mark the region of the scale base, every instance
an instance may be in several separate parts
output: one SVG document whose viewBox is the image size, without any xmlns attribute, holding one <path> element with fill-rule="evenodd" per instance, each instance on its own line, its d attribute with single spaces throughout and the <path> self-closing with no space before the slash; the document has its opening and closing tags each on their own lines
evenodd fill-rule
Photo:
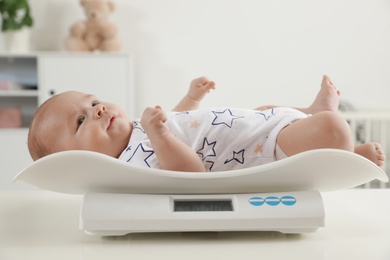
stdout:
<svg viewBox="0 0 390 260">
<path fill-rule="evenodd" d="M 235 232 L 279 232 L 285 234 L 291 234 L 312 233 L 318 231 L 318 228 L 311 228 L 303 229 L 305 228 L 294 229 L 294 228 L 282 230 L 277 230 L 273 229 L 269 230 L 262 229 L 258 230 L 228 230 L 225 228 L 224 230 L 218 231 L 212 231 L 208 230 L 200 231 L 147 231 L 143 232 L 125 231 L 110 230 L 102 231 L 92 231 L 84 230 L 85 235 L 96 236 L 102 236 L 100 237 L 109 236 L 124 236 L 129 234 L 138 233 L 156 233 L 183 232 Z"/>
<path fill-rule="evenodd" d="M 319 228 L 324 226 L 325 215 L 322 198 L 318 191 L 299 191 L 297 192 L 263 193 L 243 194 L 162 195 L 99 193 L 87 193 L 84 197 L 80 215 L 80 229 L 89 235 L 108 236 L 120 236 L 132 233 L 165 232 L 205 232 L 242 231 L 276 231 L 284 233 L 301 233 L 314 232 Z"/>
</svg>

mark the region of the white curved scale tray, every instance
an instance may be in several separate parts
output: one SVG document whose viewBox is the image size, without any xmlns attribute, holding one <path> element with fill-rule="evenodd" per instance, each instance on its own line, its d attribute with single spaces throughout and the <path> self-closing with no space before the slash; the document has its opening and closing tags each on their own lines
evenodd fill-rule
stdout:
<svg viewBox="0 0 390 260">
<path fill-rule="evenodd" d="M 264 165 L 245 169 L 220 172 L 180 172 L 168 171 L 139 167 L 99 153 L 84 151 L 69 151 L 52 154 L 37 161 L 22 171 L 14 178 L 14 182 L 23 181 L 43 189 L 59 192 L 82 194 L 89 192 L 131 193 L 152 194 L 198 194 L 275 192 L 311 190 L 327 191 L 351 188 L 376 179 L 385 182 L 389 181 L 387 174 L 369 160 L 352 152 L 330 149 L 321 149 L 306 152 L 278 161 Z"/>
</svg>

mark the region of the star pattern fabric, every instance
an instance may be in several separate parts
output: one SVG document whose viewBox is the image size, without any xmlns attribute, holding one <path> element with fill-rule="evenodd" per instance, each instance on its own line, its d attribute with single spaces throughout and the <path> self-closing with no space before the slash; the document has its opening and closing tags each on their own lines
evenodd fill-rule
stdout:
<svg viewBox="0 0 390 260">
<path fill-rule="evenodd" d="M 172 134 L 193 149 L 202 161 L 207 171 L 221 171 L 251 167 L 275 161 L 275 149 L 277 136 L 281 130 L 292 122 L 298 119 L 307 117 L 308 116 L 294 109 L 288 108 L 275 108 L 263 111 L 232 108 L 215 108 L 213 109 L 204 109 L 182 112 L 166 112 L 168 119 L 166 123 Z M 119 159 L 147 167 L 155 168 L 159 168 L 160 164 L 149 139 L 139 121 L 134 121 L 133 130 L 127 147 L 120 156 Z"/>
<path fill-rule="evenodd" d="M 217 111 L 212 111 L 212 112 L 215 116 L 214 121 L 213 119 L 212 125 L 225 125 L 230 128 L 232 127 L 234 120 L 242 118 L 244 118 L 245 117 L 240 117 L 233 115 L 232 111 L 230 109 L 226 109 L 221 112 Z"/>
<path fill-rule="evenodd" d="M 134 129 L 137 129 L 144 133 L 145 133 L 145 132 L 140 123 L 140 121 L 134 121 L 133 126 Z"/>
<path fill-rule="evenodd" d="M 263 150 L 262 146 L 258 144 L 257 144 L 254 151 L 255 154 L 261 154 L 261 153 Z"/>
<path fill-rule="evenodd" d="M 245 158 L 244 159 L 244 154 L 245 150 L 244 149 L 237 152 L 235 151 L 233 151 L 233 156 L 232 158 L 225 161 L 224 163 L 226 164 L 234 160 L 235 161 L 241 164 L 244 164 Z"/>
<path fill-rule="evenodd" d="M 189 127 L 193 128 L 197 128 L 201 125 L 200 124 L 197 120 L 195 120 L 191 122 L 191 126 Z"/>
<path fill-rule="evenodd" d="M 272 107 L 272 109 L 257 113 L 263 116 L 266 121 L 268 121 L 271 117 L 275 115 L 274 113 L 274 109 Z"/>
<path fill-rule="evenodd" d="M 208 157 L 215 157 L 216 155 L 216 153 L 214 149 L 217 142 L 216 141 L 212 142 L 208 142 L 207 138 L 204 138 L 203 143 L 203 144 L 202 148 L 195 152 L 200 155 L 201 155 L 202 159 L 203 160 L 204 160 Z"/>
<path fill-rule="evenodd" d="M 207 161 L 204 161 L 205 168 L 209 171 L 212 171 L 213 169 L 214 163 L 216 162 L 205 160 Z"/>
<path fill-rule="evenodd" d="M 132 155 L 131 156 L 127 161 L 129 162 L 134 158 L 141 158 L 141 159 L 145 164 L 146 166 L 150 168 L 151 167 L 148 161 L 148 160 L 154 153 L 154 151 L 152 150 L 145 149 L 142 144 L 139 144 Z"/>
</svg>

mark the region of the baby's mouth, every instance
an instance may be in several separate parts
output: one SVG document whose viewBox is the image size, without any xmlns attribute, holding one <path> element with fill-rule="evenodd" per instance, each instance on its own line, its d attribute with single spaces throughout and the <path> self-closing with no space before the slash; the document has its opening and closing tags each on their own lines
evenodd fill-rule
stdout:
<svg viewBox="0 0 390 260">
<path fill-rule="evenodd" d="M 111 115 L 113 116 L 110 116 L 109 123 L 107 129 L 110 128 L 110 127 L 115 119 L 115 116 Z"/>
</svg>

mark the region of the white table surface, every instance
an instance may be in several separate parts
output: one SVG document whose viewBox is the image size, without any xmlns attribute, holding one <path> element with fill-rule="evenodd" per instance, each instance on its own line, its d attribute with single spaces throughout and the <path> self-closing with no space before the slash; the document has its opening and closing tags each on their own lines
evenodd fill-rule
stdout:
<svg viewBox="0 0 390 260">
<path fill-rule="evenodd" d="M 390 189 L 374 190 L 353 189 L 322 194 L 324 200 L 326 215 L 326 227 L 314 233 L 289 235 L 273 232 L 161 233 L 133 234 L 122 237 L 105 238 L 86 235 L 78 229 L 79 211 L 83 196 L 62 194 L 45 191 L 0 191 L 0 260 L 27 259 L 31 260 L 58 259 L 89 259 L 93 260 L 106 259 L 239 259 L 341 259 L 346 260 L 353 259 L 390 260 Z"/>
</svg>

